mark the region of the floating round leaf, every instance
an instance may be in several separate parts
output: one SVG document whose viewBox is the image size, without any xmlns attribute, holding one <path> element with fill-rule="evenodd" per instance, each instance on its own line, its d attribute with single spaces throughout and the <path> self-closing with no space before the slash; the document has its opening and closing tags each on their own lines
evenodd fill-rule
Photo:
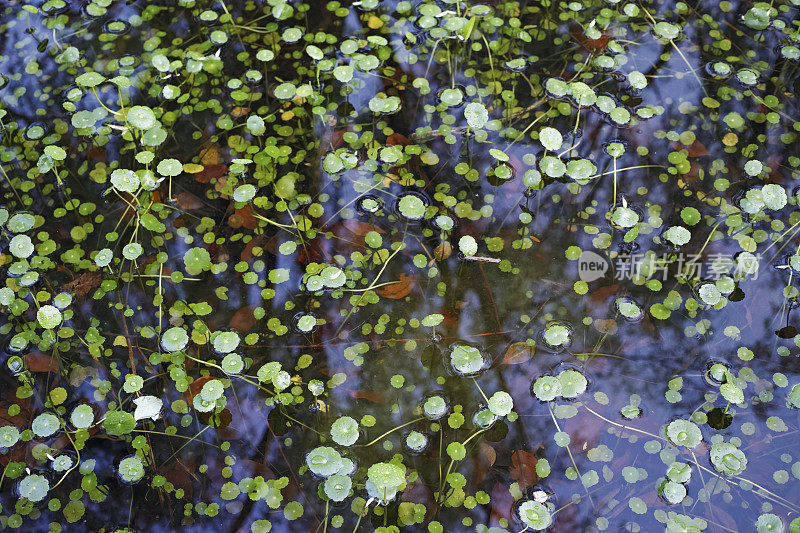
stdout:
<svg viewBox="0 0 800 533">
<path fill-rule="evenodd" d="M 640 306 L 633 300 L 627 297 L 622 297 L 615 300 L 615 304 L 617 309 L 621 315 L 630 320 L 637 320 L 643 316 L 643 312 Z"/>
<path fill-rule="evenodd" d="M 374 464 L 368 468 L 367 473 L 368 481 L 374 484 L 378 497 L 382 499 L 393 498 L 394 494 L 406 484 L 406 475 L 405 468 L 394 463 L 384 462 Z"/>
<path fill-rule="evenodd" d="M 60 472 L 64 472 L 70 469 L 74 464 L 74 460 L 68 455 L 60 455 L 52 460 L 51 465 L 54 471 Z"/>
<path fill-rule="evenodd" d="M 275 87 L 274 92 L 276 98 L 287 100 L 293 98 L 296 92 L 296 86 L 289 82 L 285 82 Z"/>
<path fill-rule="evenodd" d="M 488 406 L 492 413 L 501 417 L 506 416 L 513 410 L 513 399 L 507 392 L 501 391 L 497 391 L 488 399 Z"/>
<path fill-rule="evenodd" d="M 216 379 L 212 379 L 204 383 L 199 394 L 206 402 L 213 402 L 222 397 L 224 391 L 224 387 L 221 381 Z"/>
<path fill-rule="evenodd" d="M 31 428 L 35 435 L 41 437 L 47 437 L 52 435 L 59 431 L 61 425 L 57 416 L 51 413 L 43 413 L 34 418 Z"/>
<path fill-rule="evenodd" d="M 38 502 L 44 499 L 50 489 L 50 484 L 47 478 L 41 475 L 35 474 L 27 476 L 21 480 L 18 486 L 19 495 L 33 502 Z"/>
<path fill-rule="evenodd" d="M 586 184 L 591 177 L 596 173 L 597 169 L 593 163 L 587 159 L 572 159 L 566 165 L 566 175 L 581 184 Z"/>
<path fill-rule="evenodd" d="M 628 74 L 628 83 L 634 88 L 639 90 L 644 89 L 647 85 L 647 81 L 645 75 L 638 71 L 633 71 Z"/>
<path fill-rule="evenodd" d="M 762 194 L 762 199 L 766 207 L 770 209 L 777 210 L 781 209 L 786 206 L 788 199 L 785 189 L 779 185 L 775 184 L 768 184 L 763 186 L 761 190 Z"/>
<path fill-rule="evenodd" d="M 240 355 L 236 353 L 230 353 L 224 357 L 220 363 L 220 365 L 224 372 L 228 374 L 240 374 L 244 367 L 244 361 Z"/>
<path fill-rule="evenodd" d="M 328 477 L 337 473 L 342 468 L 342 458 L 338 451 L 333 448 L 324 446 L 320 446 L 310 451 L 306 456 L 306 463 L 311 471 L 315 474 L 322 477 Z"/>
<path fill-rule="evenodd" d="M 691 237 L 691 233 L 687 229 L 680 226 L 672 226 L 665 231 L 663 235 L 666 240 L 677 246 L 682 246 L 689 242 Z"/>
<path fill-rule="evenodd" d="M 732 404 L 737 405 L 744 404 L 745 399 L 743 390 L 739 387 L 732 383 L 724 383 L 720 385 L 720 393 L 726 401 Z"/>
<path fill-rule="evenodd" d="M 574 99 L 577 104 L 582 107 L 586 107 L 594 105 L 597 100 L 596 92 L 588 84 L 581 82 L 573 82 L 569 84 L 569 93 Z"/>
<path fill-rule="evenodd" d="M 9 249 L 14 256 L 21 259 L 24 259 L 32 255 L 34 251 L 34 246 L 30 237 L 23 234 L 13 236 L 9 244 Z"/>
<path fill-rule="evenodd" d="M 255 196 L 256 190 L 255 186 L 250 184 L 246 184 L 238 187 L 234 190 L 233 195 L 233 199 L 238 202 L 246 202 L 250 200 Z"/>
<path fill-rule="evenodd" d="M 353 66 L 347 65 L 341 65 L 333 68 L 333 76 L 339 81 L 343 83 L 348 83 L 353 78 L 354 70 Z"/>
<path fill-rule="evenodd" d="M 319 276 L 325 287 L 332 288 L 337 288 L 343 286 L 347 280 L 346 275 L 341 268 L 334 266 L 328 266 L 320 272 Z"/>
<path fill-rule="evenodd" d="M 467 235 L 460 237 L 458 244 L 460 251 L 466 256 L 473 256 L 477 253 L 478 245 L 474 237 Z"/>
<path fill-rule="evenodd" d="M 465 107 L 464 113 L 469 127 L 476 129 L 481 128 L 488 122 L 489 116 L 485 106 L 481 103 L 477 102 L 470 102 Z"/>
<path fill-rule="evenodd" d="M 559 378 L 555 376 L 541 376 L 534 381 L 532 388 L 533 395 L 538 399 L 545 402 L 554 400 L 557 397 L 561 395 L 561 382 Z"/>
<path fill-rule="evenodd" d="M 79 85 L 85 87 L 94 87 L 105 81 L 106 78 L 100 74 L 96 72 L 87 72 L 82 74 L 75 78 L 75 82 Z"/>
<path fill-rule="evenodd" d="M 0 426 L 0 448 L 8 448 L 12 446 L 17 443 L 20 437 L 19 431 L 16 427 L 8 425 Z"/>
<path fill-rule="evenodd" d="M 211 266 L 211 257 L 209 252 L 205 248 L 197 247 L 193 247 L 186 251 L 183 256 L 183 260 L 187 273 L 194 275 L 198 275 Z"/>
<path fill-rule="evenodd" d="M 37 320 L 42 327 L 46 329 L 53 329 L 62 323 L 62 315 L 59 309 L 51 305 L 44 305 L 37 311 Z"/>
<path fill-rule="evenodd" d="M 35 216 L 29 213 L 17 213 L 9 218 L 6 225 L 9 231 L 16 233 L 23 233 L 28 231 L 34 227 L 36 219 Z"/>
<path fill-rule="evenodd" d="M 221 332 L 217 334 L 213 341 L 213 345 L 216 351 L 220 353 L 226 353 L 234 351 L 238 346 L 240 342 L 240 338 L 237 332 Z"/>
<path fill-rule="evenodd" d="M 621 206 L 614 209 L 612 216 L 612 222 L 616 225 L 623 228 L 628 228 L 632 227 L 638 223 L 640 218 L 636 212 L 629 208 Z"/>
<path fill-rule="evenodd" d="M 397 207 L 401 215 L 406 218 L 412 220 L 418 220 L 424 217 L 426 209 L 425 202 L 418 196 L 414 194 L 407 194 L 402 196 L 401 196 L 397 204 Z"/>
<path fill-rule="evenodd" d="M 784 530 L 784 525 L 782 520 L 778 515 L 771 513 L 764 513 L 759 516 L 755 523 L 756 531 L 758 533 L 782 533 Z M 790 533 L 795 533 L 792 529 L 790 525 Z"/>
<path fill-rule="evenodd" d="M 426 400 L 423 404 L 423 411 L 426 416 L 431 419 L 438 419 L 443 417 L 448 412 L 448 405 L 444 398 L 438 395 L 433 395 Z"/>
<path fill-rule="evenodd" d="M 316 324 L 317 323 L 316 318 L 314 315 L 307 314 L 302 316 L 298 319 L 297 326 L 299 330 L 306 333 L 312 331 Z"/>
<path fill-rule="evenodd" d="M 90 405 L 82 404 L 74 408 L 70 416 L 70 421 L 73 426 L 78 429 L 85 429 L 91 426 L 94 421 L 94 413 Z"/>
<path fill-rule="evenodd" d="M 720 442 L 713 445 L 710 450 L 710 459 L 716 470 L 722 474 L 727 475 L 737 475 L 741 473 L 745 470 L 747 464 L 747 460 L 744 453 L 731 443 Z"/>
<path fill-rule="evenodd" d="M 715 305 L 722 299 L 722 295 L 716 285 L 712 283 L 704 283 L 698 288 L 698 293 L 700 297 L 703 302 L 709 305 Z"/>
<path fill-rule="evenodd" d="M 413 451 L 419 453 L 427 446 L 428 442 L 428 438 L 423 434 L 417 431 L 411 431 L 406 438 L 406 446 Z"/>
<path fill-rule="evenodd" d="M 518 513 L 521 520 L 527 527 L 537 531 L 547 529 L 552 523 L 552 516 L 546 505 L 540 502 L 532 500 L 529 500 L 522 503 L 518 508 Z"/>
<path fill-rule="evenodd" d="M 344 446 L 350 446 L 357 441 L 359 434 L 359 426 L 356 420 L 348 416 L 342 416 L 332 423 L 330 432 L 332 440 L 338 444 Z"/>
<path fill-rule="evenodd" d="M 113 187 L 118 190 L 123 192 L 132 193 L 136 192 L 140 186 L 140 180 L 138 175 L 131 170 L 125 169 L 115 169 L 111 174 L 110 180 Z"/>
<path fill-rule="evenodd" d="M 447 88 L 442 91 L 439 95 L 439 100 L 447 106 L 456 106 L 460 105 L 463 101 L 463 92 L 458 88 Z"/>
<path fill-rule="evenodd" d="M 545 89 L 553 96 L 557 98 L 563 97 L 567 94 L 568 90 L 568 84 L 563 80 L 559 78 L 548 78 L 545 83 Z"/>
<path fill-rule="evenodd" d="M 136 455 L 132 455 L 121 460 L 118 467 L 118 472 L 121 479 L 126 483 L 135 483 L 139 481 L 143 478 L 145 473 L 144 466 L 142 459 Z"/>
<path fill-rule="evenodd" d="M 154 420 L 158 419 L 164 402 L 160 398 L 150 395 L 145 395 L 133 399 L 133 402 L 136 406 L 134 417 L 137 421 L 149 418 Z"/>
<path fill-rule="evenodd" d="M 138 243 L 130 243 L 122 248 L 122 254 L 124 258 L 130 260 L 134 260 L 140 256 L 143 252 L 143 247 Z"/>
<path fill-rule="evenodd" d="M 795 384 L 792 388 L 791 392 L 787 396 L 787 402 L 791 407 L 800 408 L 800 384 Z"/>
<path fill-rule="evenodd" d="M 665 40 L 671 40 L 677 38 L 680 33 L 680 28 L 673 24 L 663 21 L 655 23 L 654 30 L 657 36 Z"/>
<path fill-rule="evenodd" d="M 691 421 L 678 419 L 671 422 L 667 427 L 666 431 L 668 439 L 677 446 L 684 446 L 693 448 L 701 442 L 702 438 L 702 434 L 699 427 Z"/>
<path fill-rule="evenodd" d="M 667 474 L 668 479 L 676 483 L 685 483 L 689 481 L 691 477 L 691 467 L 688 463 L 674 462 L 668 467 Z"/>
<path fill-rule="evenodd" d="M 137 105 L 130 108 L 127 113 L 126 118 L 129 124 L 136 128 L 143 130 L 149 129 L 156 125 L 156 118 L 154 112 L 149 107 Z"/>
<path fill-rule="evenodd" d="M 184 349 L 189 341 L 188 333 L 181 327 L 177 326 L 173 326 L 163 333 L 161 339 L 161 345 L 164 350 L 168 352 L 176 352 Z"/>
<path fill-rule="evenodd" d="M 183 167 L 181 163 L 176 159 L 172 158 L 168 158 L 163 160 L 159 162 L 155 170 L 160 174 L 164 176 L 178 176 L 182 171 Z"/>
<path fill-rule="evenodd" d="M 685 486 L 682 484 L 676 483 L 672 481 L 666 481 L 661 488 L 661 493 L 668 502 L 672 504 L 678 504 L 686 497 L 687 493 Z"/>
<path fill-rule="evenodd" d="M 478 349 L 472 346 L 464 345 L 457 345 L 451 350 L 450 357 L 450 361 L 451 365 L 456 372 L 463 375 L 469 375 L 474 374 L 483 369 L 485 362 L 483 356 Z"/>
<path fill-rule="evenodd" d="M 562 134 L 554 128 L 550 127 L 546 127 L 539 131 L 539 141 L 545 149 L 552 151 L 558 150 L 561 146 L 563 142 Z"/>
<path fill-rule="evenodd" d="M 544 333 L 544 339 L 547 344 L 552 347 L 559 347 L 568 345 L 571 341 L 572 335 L 572 329 L 565 325 L 558 323 L 552 323 L 545 328 Z"/>
<path fill-rule="evenodd" d="M 327 497 L 334 501 L 339 502 L 343 501 L 350 493 L 352 486 L 352 481 L 350 477 L 338 474 L 334 474 L 327 479 L 324 484 L 324 491 Z"/>
<path fill-rule="evenodd" d="M 553 178 L 558 178 L 562 176 L 566 173 L 566 166 L 560 158 L 553 156 L 544 156 L 539 162 L 539 169 L 546 175 Z"/>
<path fill-rule="evenodd" d="M 576 370 L 565 370 L 558 375 L 558 379 L 561 387 L 561 395 L 566 398 L 574 398 L 585 392 L 588 383 L 584 375 Z"/>
</svg>

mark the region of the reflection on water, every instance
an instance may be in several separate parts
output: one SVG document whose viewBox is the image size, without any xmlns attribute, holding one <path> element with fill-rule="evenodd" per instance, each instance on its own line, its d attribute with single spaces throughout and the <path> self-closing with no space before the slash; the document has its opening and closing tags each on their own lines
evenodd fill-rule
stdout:
<svg viewBox="0 0 800 533">
<path fill-rule="evenodd" d="M 4 7 L 2 62 L 4 200 L 10 213 L 26 210 L 42 217 L 31 231 L 40 261 L 20 266 L 9 224 L 3 241 L 7 286 L 32 307 L 3 301 L 5 347 L 1 423 L 28 429 L 36 415 L 53 410 L 63 418 L 82 402 L 93 407 L 89 429 L 68 421 L 47 437 L 30 431 L 3 453 L 2 524 L 25 531 L 89 530 L 285 531 L 397 527 L 410 531 L 519 530 L 551 526 L 553 531 L 735 531 L 789 524 L 800 511 L 794 495 L 800 482 L 799 412 L 789 396 L 800 377 L 794 307 L 797 301 L 796 127 L 795 6 L 666 3 L 647 7 L 625 2 L 365 2 L 261 2 L 65 3 L 48 0 L 38 13 L 18 1 Z M 73 296 L 64 308 L 64 333 L 55 347 L 37 325 L 35 309 L 63 290 Z M 163 400 L 162 414 L 115 433 L 99 421 L 118 408 L 131 413 L 142 395 Z M 48 499 L 30 504 L 16 481 L 34 474 L 48 479 Z M 119 474 L 120 461 L 138 451 L 146 472 L 133 484 Z M 112 190 L 115 169 L 144 170 L 128 195 Z M 68 454 L 81 468 L 62 474 L 51 463 Z M 121 118 L 135 104 L 154 110 L 151 116 Z M 106 247 L 115 255 L 107 268 L 94 255 Z M 686 431 L 666 429 L 676 420 L 694 420 Z M 88 71 L 104 74 L 98 84 L 79 77 Z"/>
</svg>

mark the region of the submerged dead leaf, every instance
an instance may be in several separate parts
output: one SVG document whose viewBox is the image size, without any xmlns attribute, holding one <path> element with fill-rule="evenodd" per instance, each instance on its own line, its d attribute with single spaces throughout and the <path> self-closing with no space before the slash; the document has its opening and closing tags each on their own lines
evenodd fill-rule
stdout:
<svg viewBox="0 0 800 533">
<path fill-rule="evenodd" d="M 616 320 L 612 319 L 595 319 L 592 324 L 599 333 L 611 335 L 616 334 L 618 327 Z"/>
<path fill-rule="evenodd" d="M 62 285 L 61 289 L 66 292 L 72 293 L 76 300 L 82 300 L 91 292 L 95 290 L 100 284 L 102 280 L 102 275 L 98 272 L 85 272 L 70 282 Z"/>
<path fill-rule="evenodd" d="M 399 280 L 389 285 L 382 287 L 375 292 L 382 297 L 390 299 L 401 299 L 407 296 L 411 291 L 416 280 L 416 277 L 401 273 L 398 276 Z"/>
<path fill-rule="evenodd" d="M 24 356 L 25 363 L 28 369 L 32 372 L 45 372 L 58 373 L 59 371 L 57 360 L 54 355 L 40 352 L 32 352 Z"/>
<path fill-rule="evenodd" d="M 250 306 L 245 306 L 236 311 L 230 320 L 229 325 L 230 328 L 241 333 L 249 331 L 256 323 L 257 321 Z"/>
<path fill-rule="evenodd" d="M 536 472 L 536 465 L 538 461 L 535 455 L 524 450 L 516 450 L 512 452 L 512 462 L 511 475 L 520 485 L 522 489 L 536 484 L 539 478 Z"/>
<path fill-rule="evenodd" d="M 490 521 L 495 524 L 501 520 L 512 521 L 512 515 L 513 507 L 515 502 L 514 497 L 508 489 L 508 486 L 503 483 L 497 482 L 492 490 L 490 499 L 492 507 Z"/>
<path fill-rule="evenodd" d="M 175 197 L 175 201 L 180 208 L 186 210 L 191 210 L 198 209 L 203 207 L 203 202 L 196 196 L 188 192 L 180 192 Z"/>
<path fill-rule="evenodd" d="M 451 256 L 452 252 L 452 245 L 448 242 L 443 242 L 436 247 L 433 252 L 434 258 L 438 261 L 442 261 L 447 259 Z"/>
<path fill-rule="evenodd" d="M 510 345 L 506 351 L 500 364 L 508 365 L 506 364 L 519 364 L 524 363 L 531 359 L 535 351 L 535 347 L 531 346 L 524 342 L 517 342 Z"/>
<path fill-rule="evenodd" d="M 479 446 L 479 452 L 481 456 L 489 465 L 489 466 L 493 466 L 496 460 L 497 454 L 493 447 L 486 443 L 481 443 Z"/>
<path fill-rule="evenodd" d="M 226 174 L 229 168 L 225 165 L 219 164 L 204 164 L 203 170 L 192 175 L 195 180 L 201 183 L 209 183 L 212 179 L 217 178 Z"/>
<path fill-rule="evenodd" d="M 209 146 L 202 151 L 200 155 L 200 160 L 202 164 L 206 166 L 211 165 L 215 165 L 220 163 L 221 159 L 219 152 L 219 145 L 215 143 Z"/>
<path fill-rule="evenodd" d="M 378 233 L 385 233 L 385 231 L 378 226 L 356 220 L 344 220 L 341 224 L 346 230 L 355 235 L 363 237 L 372 230 Z"/>
<path fill-rule="evenodd" d="M 362 390 L 360 391 L 350 391 L 350 396 L 355 399 L 364 399 L 371 402 L 376 403 L 385 403 L 386 400 L 382 391 L 374 390 Z"/>
</svg>

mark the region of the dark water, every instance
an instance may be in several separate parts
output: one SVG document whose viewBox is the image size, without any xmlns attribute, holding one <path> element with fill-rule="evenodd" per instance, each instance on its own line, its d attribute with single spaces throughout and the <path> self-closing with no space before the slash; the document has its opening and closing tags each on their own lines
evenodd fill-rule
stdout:
<svg viewBox="0 0 800 533">
<path fill-rule="evenodd" d="M 275 531 L 365 530 L 396 524 L 409 531 L 520 531 L 519 503 L 536 498 L 552 503 L 553 531 L 661 531 L 676 512 L 704 531 L 754 531 L 760 515 L 775 514 L 787 530 L 800 511 L 800 417 L 786 397 L 800 381 L 796 324 L 797 273 L 784 266 L 797 249 L 797 64 L 780 51 L 793 37 L 778 24 L 760 32 L 742 23 L 749 6 L 737 3 L 661 4 L 627 17 L 622 4 L 512 3 L 419 3 L 352 6 L 343 16 L 331 2 L 291 3 L 296 15 L 280 21 L 266 2 L 164 2 L 113 2 L 101 16 L 101 4 L 70 3 L 64 12 L 25 14 L 20 3 L 7 4 L 2 14 L 3 136 L 4 200 L 10 212 L 35 212 L 59 249 L 44 266 L 36 290 L 74 293 L 69 328 L 55 352 L 38 334 L 23 352 L 27 372 L 3 374 L 2 420 L 25 430 L 42 411 L 52 388 L 67 390 L 66 409 L 87 401 L 100 419 L 120 401 L 131 412 L 133 395 L 122 391 L 126 373 L 144 377 L 143 393 L 163 399 L 163 416 L 119 437 L 92 430 L 80 451 L 80 460 L 95 459 L 96 490 L 90 476 L 73 470 L 37 505 L 17 497 L 24 467 L 58 481 L 39 443 L 76 458 L 75 443 L 63 430 L 49 438 L 31 436 L 4 452 L 0 524 L 23 531 L 116 531 L 261 531 L 267 519 Z M 152 165 L 167 158 L 206 166 L 201 173 L 183 171 L 140 198 L 163 206 L 163 229 L 136 227 L 124 198 L 109 192 L 110 168 L 146 168 L 134 155 L 146 149 L 125 136 L 109 111 L 121 108 L 115 84 L 104 82 L 65 108 L 65 92 L 85 70 L 130 78 L 123 101 L 156 109 L 167 134 Z M 224 410 L 211 419 L 191 408 L 191 380 L 225 376 L 203 332 L 238 331 L 249 378 L 231 377 Z M 563 159 L 588 159 L 596 168 L 587 184 L 551 177 L 540 191 L 522 177 L 548 154 L 529 134 L 552 125 L 564 134 Z M 325 502 L 319 480 L 306 470 L 306 453 L 319 445 L 334 446 L 355 464 L 353 493 L 340 503 Z M 401 453 L 409 480 L 396 499 L 358 521 L 367 467 Z M 585 82 L 629 114 L 649 107 L 657 116 L 621 126 L 599 105 L 584 108 L 541 89 L 546 78 L 572 79 L 583 68 Z M 355 63 L 350 45 L 380 62 L 377 68 L 354 69 L 350 90 L 313 60 L 284 30 L 295 26 L 306 36 L 329 34 L 316 42 L 333 65 Z M 587 391 L 575 398 L 540 402 L 530 391 L 535 378 L 572 369 L 587 377 Z M 765 217 L 740 212 L 747 191 L 768 183 L 782 186 L 789 204 Z M 283 405 L 255 386 L 257 370 L 270 360 L 280 362 L 293 379 Z M 721 476 L 709 460 L 709 447 L 720 440 L 736 443 L 748 459 L 744 473 Z M 492 121 L 484 128 L 469 128 L 462 106 L 442 107 L 443 90 L 461 87 L 465 102 L 483 101 Z M 669 465 L 677 461 L 692 465 L 686 499 L 671 505 L 660 492 Z M 340 266 L 349 280 L 343 289 L 309 290 L 304 275 L 314 263 Z M 516 414 L 481 429 L 474 419 L 495 391 L 508 391 Z M 459 375 L 448 362 L 455 345 L 477 346 L 486 363 L 476 379 Z M 693 418 L 704 439 L 695 449 L 669 445 L 664 429 L 672 420 Z M 258 476 L 284 484 L 280 499 L 232 495 L 230 484 Z M 745 400 L 729 405 L 707 373 L 713 363 L 726 364 Z M 187 354 L 160 354 L 157 332 L 178 325 L 191 331 Z M 360 437 L 354 446 L 335 446 L 328 437 L 331 424 L 342 415 L 360 421 Z M 171 281 L 169 272 L 186 272 L 183 254 L 200 243 L 218 267 Z M 624 204 L 646 223 L 631 243 L 605 213 Z M 129 486 L 115 474 L 119 460 L 144 447 L 145 478 Z M 45 143 L 68 150 L 61 177 L 33 171 Z M 479 5 L 475 31 L 466 43 L 440 22 Z M 752 86 L 707 71 L 716 60 L 756 71 L 759 83 Z M 35 312 L 16 313 L 4 306 L 4 333 L 9 337 L 34 328 Z M 237 204 L 227 179 L 255 184 L 263 203 Z M 354 168 L 326 173 L 323 158 L 338 148 L 354 152 Z M 111 269 L 63 254 L 78 245 L 87 259 L 104 247 L 116 250 Z M 448 400 L 448 416 L 434 423 L 419 408 L 434 393 Z M 397 204 L 411 191 L 429 207 L 423 221 L 407 217 Z M 544 331 L 553 321 L 568 326 L 571 341 L 560 349 L 548 347 Z M 596 253 L 606 274 L 595 278 L 579 274 L 580 250 Z M 400 98 L 398 113 L 373 114 L 369 102 L 379 93 Z M 653 34 L 653 20 L 678 21 L 683 31 L 670 41 Z M 279 99 L 275 89 L 286 82 L 309 86 L 307 98 Z M 70 117 L 82 109 L 96 113 L 95 130 L 77 132 Z M 689 243 L 675 247 L 663 235 L 673 225 L 691 229 Z M 145 248 L 137 262 L 118 260 L 133 234 Z M 756 257 L 757 274 L 730 267 L 745 249 Z M 403 444 L 412 429 L 429 437 L 426 449 L 415 453 Z M 396 164 L 387 148 L 417 144 L 421 151 Z M 268 118 L 264 136 L 248 132 L 244 124 L 253 113 Z M 56 212 L 71 201 L 96 203 L 96 213 Z M 798 9 L 786 2 L 772 18 L 791 27 Z M 619 297 L 637 304 L 642 316 L 627 319 L 616 308 Z M 469 235 L 478 241 L 477 259 L 459 252 L 459 238 Z M 701 286 L 718 282 L 717 310 L 703 302 Z M 513 177 L 502 180 L 492 148 L 505 152 Z M 648 86 L 637 91 L 625 79 L 634 69 L 647 75 Z M 446 445 L 466 441 L 466 458 L 452 463 Z M 687 282 L 679 270 L 692 259 L 702 269 Z M 55 57 L 72 45 L 81 59 L 60 64 Z M 612 141 L 624 144 L 625 153 L 614 160 L 605 150 Z M 531 43 L 508 35 L 517 23 L 531 34 Z M 306 313 L 318 319 L 310 333 L 296 326 Z M 69 227 L 92 224 L 87 239 L 76 239 Z M 418 323 L 433 312 L 444 318 L 434 329 Z M 106 339 L 99 354 L 88 347 L 95 332 Z M 64 513 L 69 500 L 82 501 L 85 513 Z M 433 219 L 447 213 L 456 224 L 445 231 Z M 662 267 L 638 276 L 634 269 L 652 260 Z M 241 177 L 235 171 L 235 158 L 253 159 Z M 596 58 L 616 56 L 620 64 L 604 70 Z M 753 175 L 744 169 L 750 159 L 769 167 Z M 177 86 L 187 99 L 165 97 L 164 87 Z M 46 130 L 44 140 L 28 138 L 35 122 Z M 318 399 L 308 389 L 312 379 L 326 385 Z M 189 58 L 216 64 L 193 73 Z M 381 205 L 375 212 L 361 207 L 366 194 Z M 179 65 L 159 69 L 157 51 Z M 609 29 L 590 39 L 592 19 Z M 724 118 L 733 112 L 745 119 L 734 128 Z M 17 396 L 19 383 L 30 383 L 30 397 Z M 258 50 L 276 53 L 268 62 L 257 59 Z M 227 11 L 238 18 L 236 27 L 223 21 Z M 279 156 L 274 155 L 270 145 L 291 147 Z M 491 56 L 483 43 L 500 43 Z M 130 57 L 130 69 L 112 62 Z"/>
</svg>

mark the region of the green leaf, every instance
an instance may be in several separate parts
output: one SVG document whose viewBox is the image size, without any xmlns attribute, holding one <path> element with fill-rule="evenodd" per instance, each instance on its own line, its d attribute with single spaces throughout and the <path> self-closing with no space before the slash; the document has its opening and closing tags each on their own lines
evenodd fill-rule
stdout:
<svg viewBox="0 0 800 533">
<path fill-rule="evenodd" d="M 75 78 L 75 81 L 78 85 L 89 88 L 94 87 L 106 80 L 106 78 L 100 74 L 96 72 L 87 72 L 82 74 Z"/>
<path fill-rule="evenodd" d="M 482 128 L 488 121 L 489 117 L 487 109 L 482 103 L 476 102 L 466 104 L 464 113 L 469 127 L 476 129 Z"/>
</svg>

